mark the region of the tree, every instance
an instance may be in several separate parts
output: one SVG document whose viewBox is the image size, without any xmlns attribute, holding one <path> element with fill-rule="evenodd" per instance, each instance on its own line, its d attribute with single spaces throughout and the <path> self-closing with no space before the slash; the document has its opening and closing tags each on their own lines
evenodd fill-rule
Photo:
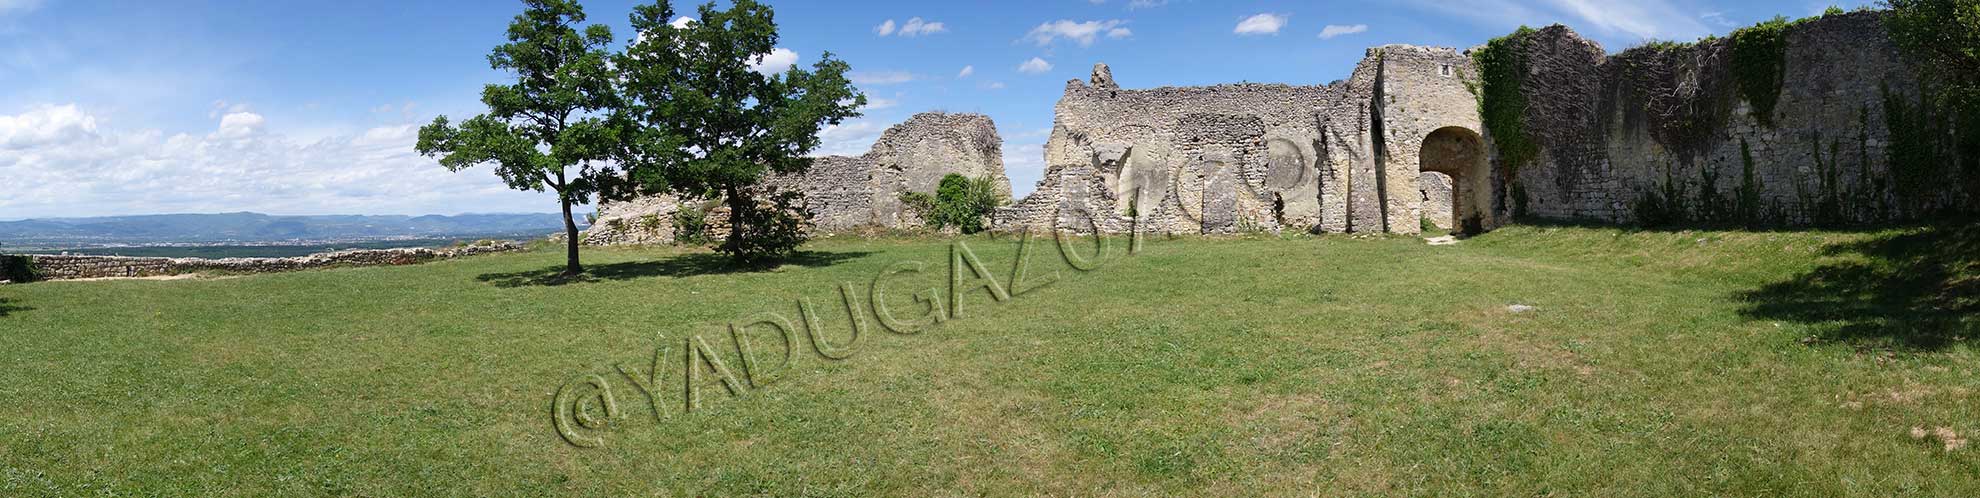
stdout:
<svg viewBox="0 0 1980 498">
<path fill-rule="evenodd" d="M 779 193 L 758 186 L 765 174 L 798 174 L 808 169 L 822 129 L 856 116 L 866 101 L 845 76 L 850 66 L 827 52 L 810 70 L 763 67 L 779 39 L 772 9 L 753 0 L 736 0 L 728 10 L 717 10 L 712 2 L 698 8 L 699 20 L 673 25 L 674 10 L 666 0 L 636 7 L 630 19 L 639 36 L 615 64 L 623 73 L 623 89 L 631 122 L 621 162 L 627 173 L 623 183 L 608 184 L 608 195 L 621 196 L 632 190 L 644 192 L 669 191 L 691 198 L 722 197 L 730 210 L 730 234 L 718 249 L 741 263 L 762 263 L 789 254 L 804 238 L 790 218 L 803 216 L 789 192 Z"/>
<path fill-rule="evenodd" d="M 525 0 L 526 9 L 508 26 L 507 43 L 495 47 L 487 58 L 492 68 L 515 74 L 514 84 L 490 84 L 484 88 L 481 99 L 490 111 L 454 126 L 443 115 L 421 129 L 416 149 L 424 156 L 439 156 L 441 164 L 453 172 L 492 162 L 497 168 L 496 172 L 512 189 L 538 191 L 550 190 L 558 195 L 564 219 L 567 250 L 566 277 L 581 274 L 578 234 L 571 208 L 588 200 L 605 179 L 619 176 L 607 161 L 619 147 L 619 132 L 626 126 L 615 114 L 621 102 L 613 86 L 614 73 L 606 47 L 613 41 L 609 28 L 600 24 L 579 28 L 586 18 L 581 6 L 571 0 Z"/>
</svg>

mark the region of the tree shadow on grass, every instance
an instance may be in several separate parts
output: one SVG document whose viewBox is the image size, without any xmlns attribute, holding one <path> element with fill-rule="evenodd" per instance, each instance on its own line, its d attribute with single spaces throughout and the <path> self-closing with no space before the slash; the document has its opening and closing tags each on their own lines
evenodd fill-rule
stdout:
<svg viewBox="0 0 1980 498">
<path fill-rule="evenodd" d="M 1862 348 L 1886 348 L 1931 351 L 1974 340 L 1980 335 L 1980 241 L 1980 222 L 1924 227 L 1858 241 L 1831 245 L 1824 250 L 1825 256 L 1861 256 L 1825 265 L 1782 282 L 1772 283 L 1738 296 L 1746 302 L 1741 313 L 1759 319 L 1835 325 L 1815 339 L 1850 343 Z"/>
<path fill-rule="evenodd" d="M 0 297 L 0 317 L 5 317 L 15 312 L 26 311 L 32 310 L 34 308 L 16 305 L 11 299 L 4 297 Z"/>
<path fill-rule="evenodd" d="M 678 278 L 701 275 L 744 273 L 768 271 L 782 266 L 825 267 L 866 256 L 872 253 L 863 251 L 831 252 L 804 251 L 784 259 L 778 265 L 756 266 L 736 264 L 728 256 L 715 253 L 696 253 L 679 255 L 659 260 L 587 265 L 584 275 L 562 276 L 563 266 L 559 265 L 537 270 L 478 275 L 477 280 L 505 288 L 532 286 L 554 286 L 605 281 L 620 281 L 654 277 L 671 277 Z"/>
</svg>

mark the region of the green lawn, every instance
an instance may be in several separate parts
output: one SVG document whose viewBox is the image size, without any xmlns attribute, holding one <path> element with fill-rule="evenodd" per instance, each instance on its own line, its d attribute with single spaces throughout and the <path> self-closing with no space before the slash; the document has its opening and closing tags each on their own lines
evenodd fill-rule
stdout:
<svg viewBox="0 0 1980 498">
<path fill-rule="evenodd" d="M 928 271 L 891 277 L 886 297 L 896 316 L 914 316 L 910 292 L 948 282 L 949 240 L 849 239 L 812 242 L 807 255 L 774 271 L 734 271 L 710 253 L 666 248 L 587 250 L 593 278 L 568 283 L 545 278 L 562 259 L 555 249 L 403 267 L 348 269 L 205 280 L 56 282 L 0 287 L 0 495 L 452 495 L 1081 496 L 1216 495 L 1980 496 L 1980 443 L 1948 452 L 1940 435 L 1913 438 L 1913 427 L 1980 437 L 1976 228 L 1931 227 L 1875 232 L 1648 232 L 1566 227 L 1513 227 L 1442 248 L 1408 238 L 1149 239 L 1141 250 L 1085 272 L 1068 269 L 1048 240 L 1035 246 L 1024 292 L 998 304 L 981 288 L 963 295 L 961 316 L 909 336 L 887 332 L 871 319 L 848 360 L 826 360 L 801 338 L 792 367 L 774 383 L 731 397 L 704 366 L 699 409 L 683 414 L 683 343 L 697 335 L 747 384 L 727 322 L 771 311 L 802 323 L 794 298 L 811 297 L 832 343 L 846 343 L 849 325 L 836 286 L 853 281 L 863 308 L 873 276 L 897 261 L 922 261 Z M 553 428 L 553 399 L 567 383 L 573 400 L 593 399 L 588 374 L 606 381 L 620 416 L 606 421 L 597 403 L 571 402 L 591 425 L 571 429 L 603 446 L 576 448 Z M 964 239 L 1005 287 L 1017 249 L 1011 239 Z M 663 344 L 659 414 L 616 364 L 646 372 Z M 773 329 L 745 328 L 760 371 L 783 351 Z"/>
</svg>

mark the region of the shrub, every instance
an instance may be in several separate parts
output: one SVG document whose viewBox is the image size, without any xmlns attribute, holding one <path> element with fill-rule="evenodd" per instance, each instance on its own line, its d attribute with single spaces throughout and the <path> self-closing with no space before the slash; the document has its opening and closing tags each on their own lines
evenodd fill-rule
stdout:
<svg viewBox="0 0 1980 498">
<path fill-rule="evenodd" d="M 695 207 L 682 205 L 672 216 L 674 228 L 674 243 L 682 245 L 706 245 L 709 241 L 706 231 L 706 211 Z"/>
<path fill-rule="evenodd" d="M 18 283 L 31 282 L 39 279 L 39 275 L 32 262 L 32 257 L 23 255 L 0 255 L 0 280 L 8 280 Z"/>
<path fill-rule="evenodd" d="M 912 193 L 902 195 L 902 201 L 914 209 L 918 206 L 929 226 L 933 228 L 955 227 L 964 234 L 973 234 L 986 230 L 986 219 L 1003 201 L 996 194 L 994 183 L 989 177 L 972 179 L 958 174 L 949 174 L 944 176 L 939 185 L 935 196 L 931 199 L 924 194 Z"/>
</svg>

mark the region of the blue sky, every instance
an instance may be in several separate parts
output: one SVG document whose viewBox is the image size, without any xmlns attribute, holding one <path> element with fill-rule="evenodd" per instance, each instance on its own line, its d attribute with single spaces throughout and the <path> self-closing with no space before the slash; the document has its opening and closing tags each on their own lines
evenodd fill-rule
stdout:
<svg viewBox="0 0 1980 498">
<path fill-rule="evenodd" d="M 251 210 L 279 214 L 403 214 L 555 211 L 553 196 L 507 190 L 486 168 L 452 174 L 410 150 L 416 126 L 439 114 L 462 118 L 479 112 L 478 88 L 504 76 L 487 68 L 485 58 L 521 5 L 510 1 L 122 1 L 0 0 L 0 163 L 0 220 L 37 217 Z M 1511 0 L 1346 2 L 1159 0 L 1035 0 L 998 2 L 858 1 L 772 1 L 784 35 L 775 61 L 808 65 L 829 49 L 852 64 L 857 82 L 872 102 L 865 117 L 827 131 L 823 154 L 862 154 L 884 128 L 926 110 L 990 114 L 1005 139 L 1006 166 L 1018 194 L 1028 193 L 1044 171 L 1039 150 L 1052 124 L 1052 109 L 1067 79 L 1085 78 L 1094 62 L 1107 62 L 1123 87 L 1136 88 L 1246 81 L 1321 84 L 1346 77 L 1367 47 L 1391 43 L 1469 47 L 1521 25 L 1567 24 L 1613 51 L 1651 39 L 1693 39 L 1781 14 L 1796 17 L 1815 14 L 1833 2 L 1850 8 L 1868 1 Z M 585 1 L 592 22 L 609 24 L 622 41 L 632 1 Z M 691 16 L 693 3 L 676 6 Z"/>
</svg>

